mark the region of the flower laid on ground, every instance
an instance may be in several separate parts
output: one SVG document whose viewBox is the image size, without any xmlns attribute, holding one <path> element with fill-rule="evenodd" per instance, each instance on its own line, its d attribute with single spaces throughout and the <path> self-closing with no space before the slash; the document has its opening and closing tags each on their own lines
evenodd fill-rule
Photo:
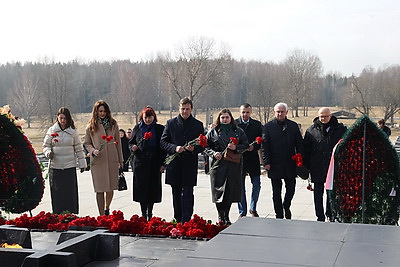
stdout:
<svg viewBox="0 0 400 267">
<path fill-rule="evenodd" d="M 109 135 L 111 136 L 102 135 L 101 137 L 103 141 L 104 140 L 100 145 L 99 149 L 97 150 L 101 151 L 107 143 L 111 142 L 113 140 L 113 136 Z M 93 165 L 94 161 L 96 157 L 97 156 L 94 156 L 92 161 L 91 161 L 90 165 Z"/>
<path fill-rule="evenodd" d="M 167 222 L 158 217 L 153 217 L 149 222 L 145 218 L 134 215 L 128 220 L 124 219 L 124 215 L 122 211 L 114 211 L 109 216 L 103 215 L 96 218 L 88 216 L 80 218 L 73 214 L 63 214 L 59 215 L 48 212 L 41 211 L 38 215 L 30 217 L 25 214 L 17 218 L 8 221 L 0 220 L 0 225 L 4 224 L 33 229 L 63 230 L 76 229 L 76 227 L 97 227 L 108 228 L 111 232 L 129 234 L 150 235 L 154 236 L 189 237 L 206 238 L 210 239 L 229 226 L 220 224 L 212 224 L 211 221 L 207 221 L 195 214 L 191 220 L 183 224 L 179 223 Z"/>
<path fill-rule="evenodd" d="M 146 132 L 143 137 L 141 137 L 137 144 L 138 148 L 144 141 L 146 141 L 152 138 L 152 133 L 150 132 Z M 131 160 L 135 154 L 137 150 L 135 151 L 131 151 L 130 155 L 126 161 L 125 164 L 128 164 Z"/>
<path fill-rule="evenodd" d="M 200 134 L 197 138 L 191 141 L 187 142 L 184 146 L 193 146 L 198 145 L 204 148 L 205 147 L 207 146 L 207 137 L 202 134 Z M 179 156 L 180 153 L 177 152 L 167 157 L 164 163 L 165 166 L 170 164 L 175 158 Z"/>
<path fill-rule="evenodd" d="M 299 153 L 296 154 L 292 156 L 292 160 L 294 160 L 296 164 L 297 167 L 303 167 L 303 159 L 301 154 Z"/>
<path fill-rule="evenodd" d="M 223 158 L 219 159 L 221 160 L 216 160 L 212 165 L 210 169 L 211 170 L 215 169 L 217 167 L 219 163 Z M 229 143 L 234 143 L 232 144 L 237 145 L 239 141 L 238 140 L 237 138 L 232 137 L 228 138 L 230 139 Z M 226 147 L 221 153 L 221 154 L 223 157 L 226 151 L 227 151 L 228 147 Z"/>
</svg>

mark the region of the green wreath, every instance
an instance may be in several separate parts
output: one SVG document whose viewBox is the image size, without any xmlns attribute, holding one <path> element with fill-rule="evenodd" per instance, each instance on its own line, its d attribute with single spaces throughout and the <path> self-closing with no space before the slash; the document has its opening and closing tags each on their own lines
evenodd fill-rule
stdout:
<svg viewBox="0 0 400 267">
<path fill-rule="evenodd" d="M 0 110 L 3 110 L 0 115 L 0 207 L 5 211 L 13 213 L 22 213 L 34 209 L 41 201 L 44 191 L 44 180 L 42 176 L 42 171 L 33 148 L 29 140 L 23 133 L 20 127 L 15 126 L 15 122 L 18 121 L 10 112 L 4 113 L 4 108 Z"/>
</svg>

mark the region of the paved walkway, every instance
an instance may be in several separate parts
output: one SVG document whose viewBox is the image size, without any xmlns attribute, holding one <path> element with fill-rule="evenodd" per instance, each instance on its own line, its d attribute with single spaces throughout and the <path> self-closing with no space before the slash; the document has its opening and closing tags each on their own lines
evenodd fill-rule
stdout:
<svg viewBox="0 0 400 267">
<path fill-rule="evenodd" d="M 217 212 L 215 206 L 211 201 L 209 175 L 204 174 L 203 170 L 199 170 L 198 179 L 198 184 L 195 188 L 195 202 L 194 213 L 197 214 L 207 220 L 217 221 Z M 292 219 L 297 220 L 315 220 L 312 192 L 307 190 L 307 181 L 297 178 L 296 193 L 292 205 Z M 98 212 L 92 182 L 90 170 L 83 173 L 78 172 L 79 202 L 79 216 L 98 216 Z M 132 201 L 132 172 L 125 172 L 128 185 L 128 190 L 120 192 L 115 190 L 114 198 L 111 206 L 111 210 L 120 210 L 125 214 L 125 219 L 129 219 L 134 214 L 141 214 L 139 203 Z M 270 179 L 263 175 L 261 178 L 261 190 L 257 209 L 260 217 L 275 218 L 273 210 Z M 155 204 L 153 214 L 168 221 L 173 218 L 172 195 L 170 186 L 164 184 L 164 174 L 163 177 L 163 190 L 162 203 Z M 52 212 L 48 178 L 45 184 L 45 191 L 41 202 L 32 212 L 33 216 L 37 214 L 41 211 Z M 231 207 L 230 217 L 232 222 L 235 222 L 238 218 L 237 204 L 235 203 Z M 246 191 L 248 202 L 249 202 L 251 191 L 250 177 L 246 177 Z M 5 215 L 8 219 L 20 216 L 20 214 Z"/>
</svg>

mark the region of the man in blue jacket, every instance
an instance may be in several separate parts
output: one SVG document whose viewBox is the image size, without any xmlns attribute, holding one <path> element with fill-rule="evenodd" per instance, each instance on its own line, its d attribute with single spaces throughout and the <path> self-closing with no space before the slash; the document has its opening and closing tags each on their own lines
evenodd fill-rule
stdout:
<svg viewBox="0 0 400 267">
<path fill-rule="evenodd" d="M 297 123 L 291 120 L 287 119 L 288 107 L 286 103 L 277 103 L 274 107 L 275 118 L 265 125 L 263 131 L 263 161 L 265 169 L 268 171 L 268 176 L 271 180 L 273 197 L 273 201 L 276 218 L 281 219 L 285 218 L 289 219 L 293 218 L 290 210 L 291 202 L 295 193 L 296 179 L 296 166 L 295 162 L 292 158 L 292 156 L 298 153 L 303 154 L 303 140 Z M 285 186 L 286 190 L 284 199 L 282 203 L 282 178 L 285 182 Z"/>
<path fill-rule="evenodd" d="M 248 150 L 243 154 L 242 184 L 242 197 L 241 202 L 238 202 L 239 216 L 240 217 L 246 216 L 247 212 L 247 206 L 245 184 L 245 180 L 246 174 L 249 174 L 251 181 L 252 185 L 252 189 L 249 213 L 254 217 L 259 217 L 256 206 L 257 204 L 261 187 L 260 178 L 260 159 L 257 151 L 261 148 L 261 144 L 256 144 L 249 146 Z M 236 119 L 238 126 L 243 129 L 247 137 L 249 144 L 255 141 L 256 137 L 262 137 L 262 126 L 260 121 L 251 118 L 252 109 L 251 104 L 245 103 L 240 106 L 240 118 Z"/>
<path fill-rule="evenodd" d="M 200 134 L 204 134 L 204 130 L 203 123 L 192 116 L 193 104 L 189 98 L 185 97 L 179 101 L 179 115 L 167 121 L 165 128 L 160 141 L 161 147 L 170 155 L 179 153 L 179 156 L 172 161 L 167 167 L 166 174 L 166 184 L 171 185 L 173 198 L 174 217 L 177 222 L 183 223 L 189 221 L 193 213 L 194 201 L 193 187 L 197 185 L 198 157 L 198 153 L 202 153 L 203 149 L 200 145 L 191 146 L 187 143 L 199 137 Z"/>
</svg>

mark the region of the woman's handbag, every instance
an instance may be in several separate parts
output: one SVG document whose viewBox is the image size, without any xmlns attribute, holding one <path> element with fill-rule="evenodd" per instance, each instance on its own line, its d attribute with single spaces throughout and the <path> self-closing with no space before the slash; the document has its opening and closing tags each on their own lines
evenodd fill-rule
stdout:
<svg viewBox="0 0 400 267">
<path fill-rule="evenodd" d="M 241 153 L 236 153 L 232 150 L 228 149 L 227 148 L 224 154 L 224 160 L 234 163 L 240 164 L 242 155 Z"/>
<path fill-rule="evenodd" d="M 125 178 L 124 173 L 122 169 L 120 169 L 119 172 L 118 187 L 118 191 L 122 191 L 127 190 L 127 183 Z"/>
</svg>

